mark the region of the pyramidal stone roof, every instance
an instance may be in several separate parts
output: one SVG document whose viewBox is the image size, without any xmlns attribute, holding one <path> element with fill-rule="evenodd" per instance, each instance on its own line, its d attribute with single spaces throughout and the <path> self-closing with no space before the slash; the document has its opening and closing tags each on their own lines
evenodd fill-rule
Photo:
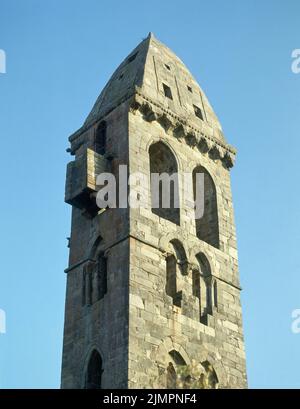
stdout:
<svg viewBox="0 0 300 409">
<path fill-rule="evenodd" d="M 134 92 L 137 87 L 141 89 L 142 93 L 148 96 L 155 101 L 165 107 L 167 106 L 176 114 L 189 120 L 194 120 L 195 114 L 195 107 L 200 108 L 204 121 L 214 128 L 222 131 L 221 126 L 207 98 L 199 85 L 182 61 L 167 47 L 155 38 L 153 34 L 149 33 L 148 37 L 139 44 L 125 59 L 119 66 L 113 74 L 98 98 L 92 110 L 85 121 L 85 125 L 94 122 L 116 106 L 128 95 Z M 166 99 L 164 85 L 171 89 L 172 100 Z"/>
<path fill-rule="evenodd" d="M 224 166 L 228 169 L 234 165 L 236 152 L 235 148 L 226 142 L 220 123 L 211 106 L 206 96 L 197 82 L 181 60 L 167 47 L 155 38 L 153 34 L 149 33 L 148 37 L 141 42 L 125 59 L 116 70 L 102 91 L 82 127 L 69 137 L 71 147 L 68 151 L 74 154 L 82 142 L 82 136 L 84 132 L 101 120 L 118 106 L 127 100 L 131 113 L 140 112 L 145 120 L 150 122 L 155 121 L 159 122 L 166 132 L 187 143 L 192 148 L 197 147 L 201 152 L 206 153 L 214 160 L 221 160 Z"/>
</svg>

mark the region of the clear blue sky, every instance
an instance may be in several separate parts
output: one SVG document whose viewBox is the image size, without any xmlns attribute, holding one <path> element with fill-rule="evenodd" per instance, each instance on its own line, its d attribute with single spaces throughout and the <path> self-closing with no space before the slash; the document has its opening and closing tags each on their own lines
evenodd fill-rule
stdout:
<svg viewBox="0 0 300 409">
<path fill-rule="evenodd" d="M 300 307 L 299 249 L 300 241 L 299 209 L 300 93 L 300 76 L 291 72 L 291 51 L 300 47 L 300 4 L 299 0 L 192 1 L 164 0 L 138 1 L 0 0 L 0 49 L 5 49 L 7 57 L 7 74 L 0 74 L 1 195 L 0 222 L 1 267 L 0 272 L 0 307 L 7 313 L 7 333 L 0 336 L 0 387 L 17 388 L 59 388 L 62 341 L 65 287 L 64 269 L 67 265 L 68 252 L 66 238 L 70 232 L 70 207 L 63 202 L 66 163 L 71 159 L 66 152 L 68 135 L 80 127 L 109 76 L 125 56 L 151 31 L 181 57 L 204 89 L 222 123 L 227 140 L 238 148 L 237 162 L 231 173 L 237 226 L 248 374 L 250 387 L 300 387 L 300 334 L 291 333 L 291 311 Z"/>
</svg>

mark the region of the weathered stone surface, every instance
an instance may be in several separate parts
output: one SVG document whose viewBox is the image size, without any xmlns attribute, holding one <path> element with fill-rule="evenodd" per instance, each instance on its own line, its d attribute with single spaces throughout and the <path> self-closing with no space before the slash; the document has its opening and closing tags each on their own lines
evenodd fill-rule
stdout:
<svg viewBox="0 0 300 409">
<path fill-rule="evenodd" d="M 118 177 L 119 164 L 128 164 L 130 173 L 141 172 L 150 177 L 149 147 L 161 141 L 174 156 L 179 174 L 203 167 L 211 177 L 211 191 L 205 196 L 208 202 L 214 197 L 215 209 L 211 208 L 201 229 L 214 229 L 219 239 L 209 242 L 209 234 L 199 236 L 192 201 L 183 202 L 185 187 L 179 182 L 179 220 L 171 220 L 149 208 L 129 208 L 107 209 L 87 217 L 87 212 L 73 203 L 69 266 L 67 270 L 67 284 L 62 375 L 62 388 L 85 388 L 91 352 L 97 350 L 102 360 L 101 388 L 137 388 L 168 387 L 170 362 L 177 372 L 184 364 L 188 369 L 195 361 L 214 381 L 198 383 L 221 388 L 245 388 L 247 384 L 246 376 L 236 238 L 230 183 L 229 167 L 233 166 L 235 151 L 225 140 L 219 122 L 202 90 L 179 58 L 150 34 L 125 60 L 116 71 L 96 102 L 83 127 L 70 137 L 71 151 L 77 161 L 89 149 L 93 150 L 96 130 L 100 121 L 106 121 L 106 157 L 110 158 L 106 165 Z M 83 274 L 86 264 L 97 259 L 100 253 L 107 261 L 107 290 L 101 299 L 88 305 L 83 305 Z M 175 272 L 176 288 L 169 287 L 168 268 Z M 165 95 L 163 83 L 171 89 L 172 100 Z M 196 115 L 195 107 L 201 110 L 202 119 Z"/>
</svg>

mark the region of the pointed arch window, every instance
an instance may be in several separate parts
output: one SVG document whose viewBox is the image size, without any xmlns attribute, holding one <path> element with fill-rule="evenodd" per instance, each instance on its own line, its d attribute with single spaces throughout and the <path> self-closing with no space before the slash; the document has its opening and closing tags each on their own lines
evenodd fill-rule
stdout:
<svg viewBox="0 0 300 409">
<path fill-rule="evenodd" d="M 175 239 L 170 241 L 170 248 L 171 252 L 166 259 L 166 284 L 165 291 L 166 289 L 166 294 L 173 298 L 173 304 L 181 308 L 182 298 L 182 275 L 186 274 L 188 265 L 185 250 L 182 244 L 179 240 Z"/>
<path fill-rule="evenodd" d="M 103 373 L 102 364 L 102 359 L 98 351 L 97 350 L 93 350 L 92 352 L 87 366 L 85 378 L 85 389 L 101 389 L 102 373 Z"/>
<path fill-rule="evenodd" d="M 177 162 L 171 150 L 162 142 L 158 142 L 151 145 L 149 150 L 150 166 L 151 194 L 152 212 L 158 216 L 168 220 L 178 225 L 180 224 L 179 194 L 178 171 Z"/>
<path fill-rule="evenodd" d="M 178 385 L 177 384 L 177 375 L 176 368 L 186 366 L 186 362 L 185 361 L 179 352 L 175 350 L 173 350 L 169 352 L 169 358 L 171 358 L 171 360 L 168 364 L 168 365 L 166 373 L 166 385 L 167 389 L 176 389 Z"/>
<path fill-rule="evenodd" d="M 211 176 L 205 168 L 201 166 L 199 166 L 193 170 L 193 183 L 194 199 L 199 204 L 202 200 L 204 213 L 200 215 L 195 214 L 196 234 L 198 238 L 219 249 L 219 227 L 217 203 L 217 196 L 214 182 Z"/>
<path fill-rule="evenodd" d="M 193 295 L 199 299 L 199 312 L 200 320 L 202 323 L 207 325 L 208 321 L 208 315 L 213 315 L 214 307 L 217 307 L 217 288 L 216 279 L 213 279 L 209 262 L 205 255 L 202 253 L 198 253 L 196 257 L 198 261 L 199 266 L 199 270 L 193 271 L 192 278 L 192 287 Z"/>
</svg>

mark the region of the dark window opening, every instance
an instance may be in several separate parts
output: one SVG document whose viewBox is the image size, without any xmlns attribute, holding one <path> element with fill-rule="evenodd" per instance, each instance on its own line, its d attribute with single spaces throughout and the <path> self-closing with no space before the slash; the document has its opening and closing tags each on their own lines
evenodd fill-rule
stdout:
<svg viewBox="0 0 300 409">
<path fill-rule="evenodd" d="M 191 87 L 189 86 L 187 86 L 188 90 L 188 91 L 192 93 L 193 92 Z"/>
<path fill-rule="evenodd" d="M 138 52 L 135 53 L 128 58 L 127 62 L 130 63 L 135 60 L 136 56 L 137 56 Z"/>
<path fill-rule="evenodd" d="M 174 255 L 176 255 L 176 257 L 178 264 L 179 269 L 182 275 L 183 274 L 187 274 L 188 268 L 188 263 L 185 250 L 184 247 L 181 242 L 177 239 L 172 239 L 170 242 L 174 250 Z"/>
<path fill-rule="evenodd" d="M 103 254 L 100 254 L 98 261 L 97 278 L 97 292 L 98 292 L 97 296 L 97 300 L 98 300 L 102 299 L 107 292 L 107 258 L 105 258 Z"/>
<path fill-rule="evenodd" d="M 202 120 L 203 120 L 203 117 L 201 109 L 195 105 L 193 105 L 194 109 L 195 115 Z"/>
<path fill-rule="evenodd" d="M 206 313 L 212 315 L 212 295 L 211 280 L 207 279 L 206 280 Z"/>
<path fill-rule="evenodd" d="M 107 128 L 106 123 L 105 121 L 101 121 L 96 130 L 94 148 L 96 153 L 103 155 L 106 151 L 106 130 Z"/>
<path fill-rule="evenodd" d="M 174 252 L 166 258 L 166 284 L 165 291 L 168 296 L 172 297 L 173 303 L 176 307 L 181 307 L 182 303 L 182 291 L 178 275 L 187 274 L 187 263 L 186 254 L 183 246 L 181 242 L 176 239 L 169 241 L 173 248 Z M 177 363 L 175 359 L 175 363 Z"/>
<path fill-rule="evenodd" d="M 165 64 L 165 66 L 170 72 L 171 69 L 169 65 L 167 64 Z"/>
<path fill-rule="evenodd" d="M 214 300 L 214 307 L 217 308 L 218 306 L 217 291 L 217 282 L 215 281 L 213 286 Z"/>
<path fill-rule="evenodd" d="M 122 73 L 119 77 L 118 79 L 121 80 L 123 78 L 124 74 Z"/>
<path fill-rule="evenodd" d="M 181 292 L 177 293 L 177 263 L 176 259 L 174 255 L 172 255 L 167 258 L 166 263 L 166 294 L 173 298 L 173 304 L 179 307 L 181 307 Z"/>
<path fill-rule="evenodd" d="M 169 362 L 168 365 L 166 372 L 166 385 L 167 389 L 177 389 L 179 385 L 178 384 L 177 379 L 179 380 L 182 385 L 182 375 L 180 369 L 180 368 L 184 368 L 187 365 L 180 353 L 175 350 L 173 350 L 169 352 L 169 355 L 173 362 Z M 176 369 L 179 370 L 179 377 L 177 374 Z M 184 377 L 187 382 L 189 375 L 186 377 Z M 185 370 L 182 372 L 185 373 Z"/>
<path fill-rule="evenodd" d="M 192 275 L 192 290 L 193 296 L 198 297 L 196 298 L 200 299 L 200 272 L 195 270 L 193 270 Z"/>
<path fill-rule="evenodd" d="M 172 100 L 173 99 L 171 89 L 170 87 L 163 83 L 163 87 L 165 96 L 170 99 Z"/>
<path fill-rule="evenodd" d="M 193 170 L 193 180 L 194 200 L 196 201 L 201 200 L 201 195 L 202 195 L 204 211 L 202 215 L 195 216 L 196 230 L 196 234 L 198 238 L 219 249 L 219 226 L 218 219 L 217 196 L 215 185 L 212 178 L 205 168 L 199 166 Z"/>
<path fill-rule="evenodd" d="M 185 360 L 183 358 L 180 353 L 175 350 L 173 350 L 169 352 L 169 354 L 172 358 L 176 365 L 177 366 L 185 366 L 186 364 Z"/>
<path fill-rule="evenodd" d="M 177 170 L 177 163 L 175 157 L 170 149 L 162 142 L 158 142 L 151 145 L 149 150 L 150 162 L 151 193 L 152 211 L 156 215 L 179 225 L 180 223 L 179 194 L 179 188 Z M 157 187 L 152 181 L 155 173 L 159 175 L 159 184 Z"/>
<path fill-rule="evenodd" d="M 210 266 L 208 261 L 206 257 L 203 253 L 198 253 L 196 256 L 199 264 L 200 286 L 200 300 L 199 304 L 200 320 L 204 325 L 208 325 L 208 315 L 213 315 L 212 294 L 212 275 Z M 197 285 L 198 287 L 198 282 Z"/>
<path fill-rule="evenodd" d="M 95 350 L 94 350 L 91 355 L 89 361 L 87 369 L 86 377 L 85 382 L 85 389 L 101 389 L 101 385 L 102 371 L 103 373 L 102 366 L 102 360 L 100 354 Z"/>
</svg>

